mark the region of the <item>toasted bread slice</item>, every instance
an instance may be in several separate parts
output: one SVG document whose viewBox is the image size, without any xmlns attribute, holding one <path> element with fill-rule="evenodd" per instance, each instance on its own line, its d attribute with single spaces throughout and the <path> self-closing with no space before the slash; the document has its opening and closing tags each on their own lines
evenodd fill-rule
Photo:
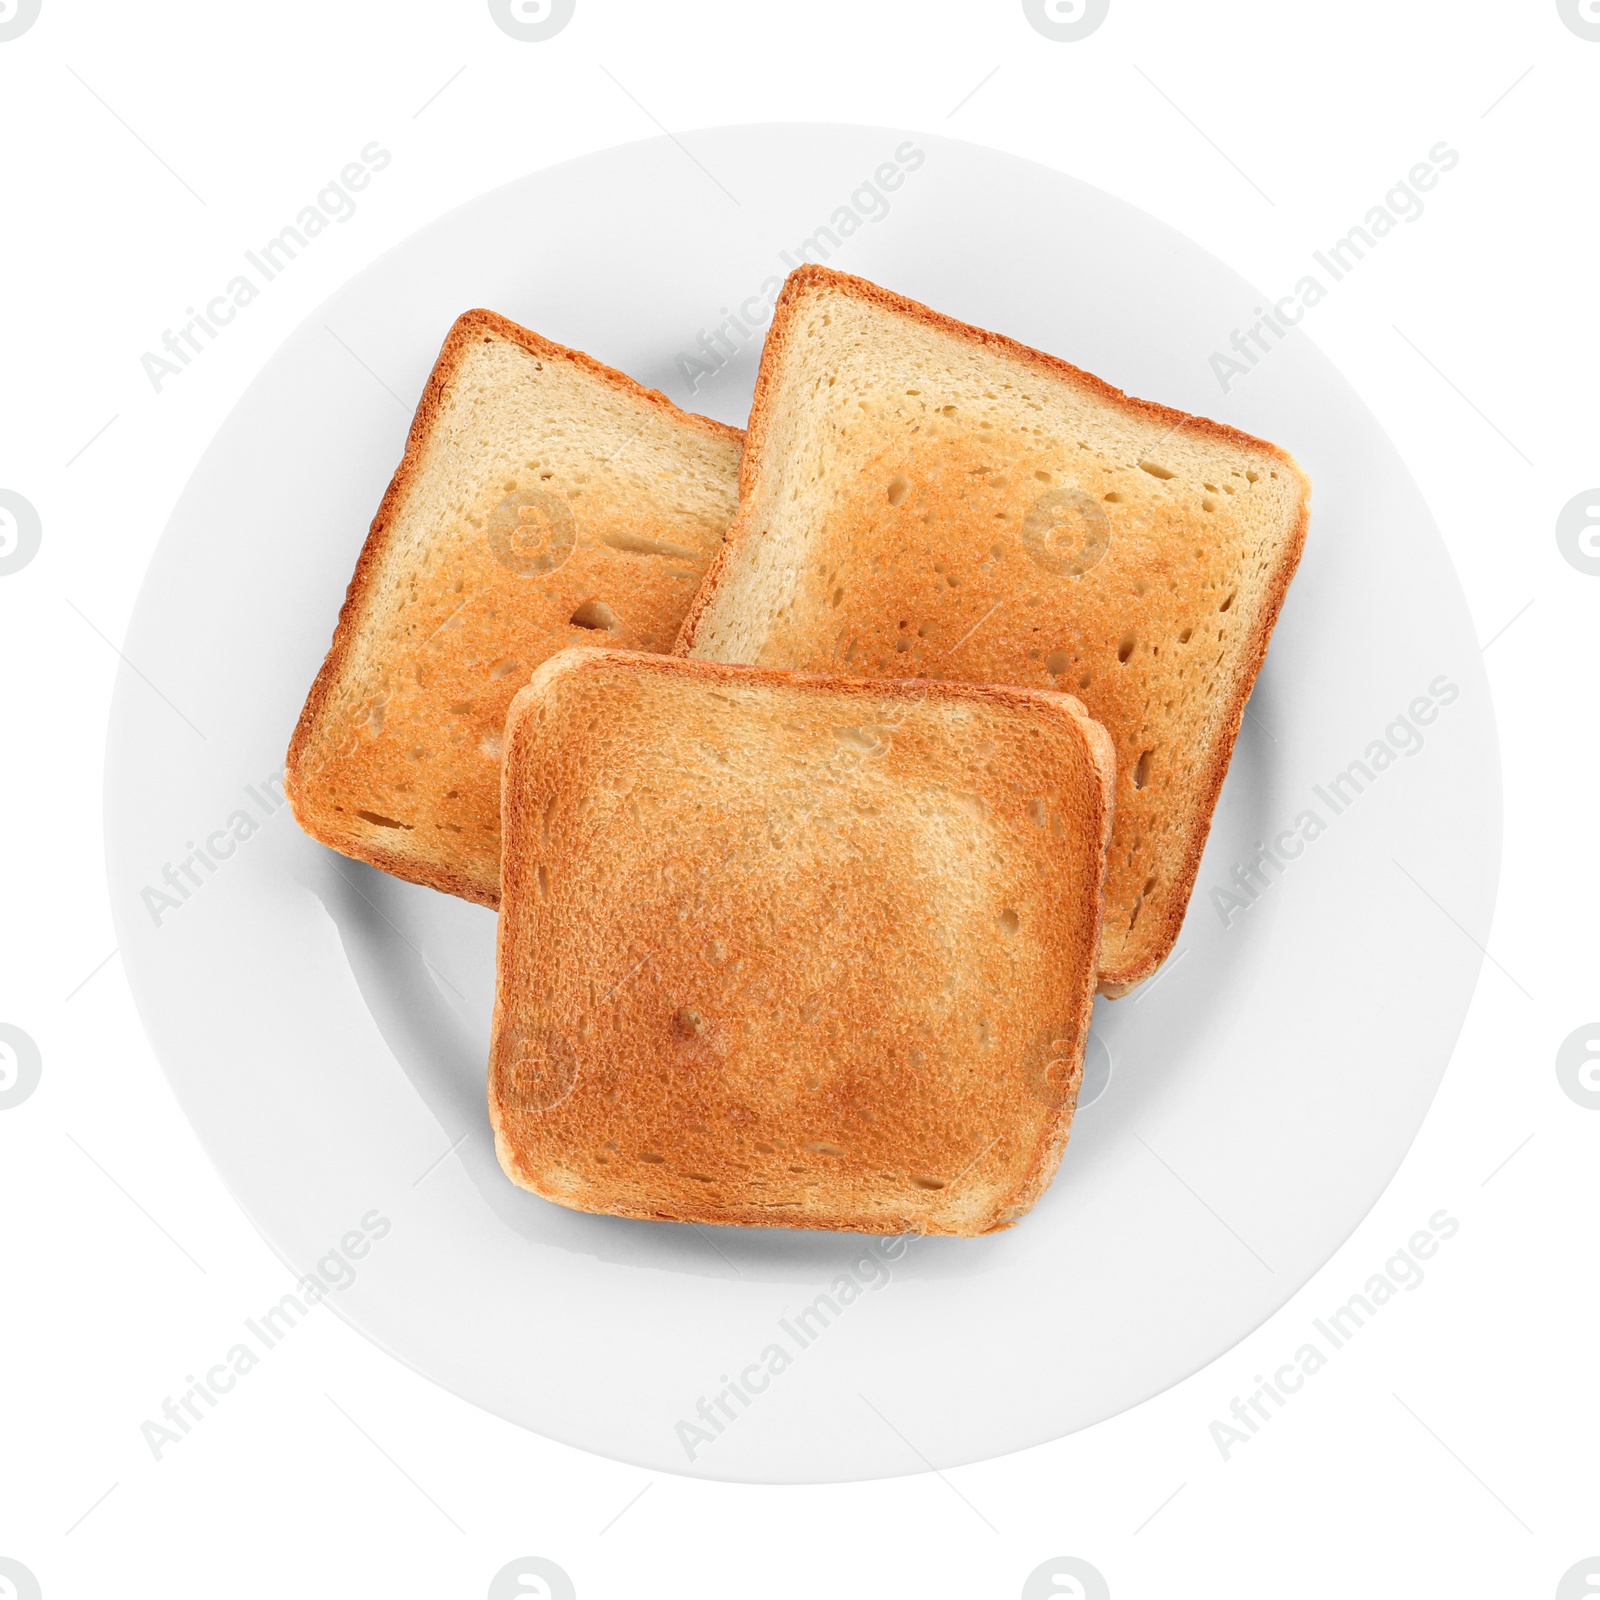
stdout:
<svg viewBox="0 0 1600 1600">
<path fill-rule="evenodd" d="M 1034 1203 L 1058 1165 L 1074 1109 L 1093 994 L 1104 856 L 1114 798 L 1110 740 L 1071 697 L 1041 690 L 811 677 L 623 652 L 578 650 L 549 659 L 513 703 L 507 725 L 504 868 L 489 1098 L 500 1161 L 513 1181 L 568 1208 L 650 1219 L 898 1233 L 980 1234 L 1007 1226 Z"/>
<path fill-rule="evenodd" d="M 548 655 L 579 642 L 667 651 L 735 505 L 741 431 L 681 410 L 624 375 L 481 309 L 464 314 L 452 327 L 422 396 L 404 454 L 366 539 L 325 663 L 310 692 L 289 750 L 286 786 L 301 826 L 320 841 L 388 872 L 493 907 L 499 894 L 500 756 L 505 713 L 512 697 Z"/>
<path fill-rule="evenodd" d="M 808 265 L 790 274 L 765 345 L 741 470 L 741 507 L 679 637 L 679 654 L 786 669 L 1056 687 L 1078 696 L 1115 739 L 1119 785 L 1100 962 L 1102 992 L 1120 994 L 1155 971 L 1177 938 L 1238 726 L 1306 535 L 1309 486 L 1293 460 L 1277 447 L 1205 419 L 1133 399 L 1062 361 L 938 314 L 860 279 Z"/>
</svg>

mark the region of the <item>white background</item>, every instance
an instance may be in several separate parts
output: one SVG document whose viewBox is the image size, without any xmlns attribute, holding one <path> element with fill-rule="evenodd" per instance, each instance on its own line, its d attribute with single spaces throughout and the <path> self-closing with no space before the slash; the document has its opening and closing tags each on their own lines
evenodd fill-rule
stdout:
<svg viewBox="0 0 1600 1600">
<path fill-rule="evenodd" d="M 1553 1595 L 1564 1571 L 1600 1551 L 1595 1256 L 1600 1115 L 1563 1095 L 1553 1068 L 1559 1042 L 1595 1018 L 1593 640 L 1600 583 L 1560 558 L 1553 527 L 1563 504 L 1600 481 L 1593 375 L 1600 44 L 1577 38 L 1550 3 L 1328 6 L 1119 0 L 1092 38 L 1052 43 L 1029 26 L 1019 3 L 791 6 L 586 0 L 557 39 L 519 44 L 495 27 L 485 3 L 130 7 L 46 0 L 38 23 L 0 48 L 0 136 L 5 186 L 0 382 L 0 482 L 39 509 L 41 554 L 0 584 L 5 710 L 7 893 L 0 928 L 0 1019 L 30 1033 L 44 1057 L 41 1087 L 0 1122 L 0 1551 L 36 1574 L 46 1600 L 80 1596 L 484 1595 L 496 1570 L 525 1553 L 558 1561 L 581 1595 L 1015 1594 L 1047 1557 L 1092 1561 L 1118 1600 L 1141 1596 Z M 168 511 L 218 423 L 283 337 L 346 277 L 458 201 L 535 168 L 632 139 L 759 119 L 885 123 L 992 145 L 1056 166 L 1154 212 L 1277 296 L 1441 139 L 1461 151 L 1460 167 L 1304 323 L 1388 427 L 1435 510 L 1478 623 L 1500 719 L 1507 810 L 1502 893 L 1488 961 L 1452 1068 L 1412 1153 L 1379 1205 L 1318 1277 L 1248 1341 L 1174 1390 L 1106 1425 L 1024 1454 L 944 1474 L 812 1489 L 738 1488 L 648 1474 L 529 1436 L 446 1395 L 319 1310 L 159 1464 L 139 1428 L 291 1285 L 287 1271 L 239 1213 L 169 1097 L 116 961 L 100 851 L 102 746 L 119 641 Z M 159 396 L 139 361 L 372 139 L 394 152 L 350 221 L 332 227 Z M 1415 1291 L 1402 1294 L 1226 1463 L 1208 1428 L 1443 1206 L 1462 1224 Z"/>
</svg>

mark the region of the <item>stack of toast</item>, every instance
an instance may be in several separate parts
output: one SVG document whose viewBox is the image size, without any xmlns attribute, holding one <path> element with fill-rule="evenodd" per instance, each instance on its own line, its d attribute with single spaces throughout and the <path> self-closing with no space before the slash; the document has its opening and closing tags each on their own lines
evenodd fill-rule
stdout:
<svg viewBox="0 0 1600 1600">
<path fill-rule="evenodd" d="M 1306 536 L 1309 484 L 1285 451 L 1226 426 L 1133 398 L 1059 360 L 836 271 L 804 265 L 787 279 L 768 332 L 746 433 L 683 411 L 619 373 L 483 310 L 463 315 L 447 336 L 290 747 L 287 786 L 301 825 L 318 840 L 387 872 L 500 910 L 488 1105 L 502 1167 L 514 1182 L 572 1209 L 659 1220 L 973 1236 L 1008 1226 L 1034 1204 L 1060 1162 L 1074 1111 L 1094 994 L 1122 995 L 1155 972 L 1175 944 L 1241 718 Z"/>
</svg>

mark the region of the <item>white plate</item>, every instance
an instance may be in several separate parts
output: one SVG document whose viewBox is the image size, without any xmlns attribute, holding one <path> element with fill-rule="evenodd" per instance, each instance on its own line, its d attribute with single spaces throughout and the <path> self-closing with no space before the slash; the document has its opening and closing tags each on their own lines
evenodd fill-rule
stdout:
<svg viewBox="0 0 1600 1600">
<path fill-rule="evenodd" d="M 1151 218 L 1049 170 L 971 146 L 878 129 L 756 126 L 631 145 L 532 176 L 464 206 L 392 252 L 328 302 L 284 345 L 219 432 L 172 517 L 131 625 L 110 735 L 107 793 L 110 880 L 123 954 L 149 1032 L 181 1103 L 246 1212 L 297 1272 L 311 1270 L 374 1210 L 391 1224 L 331 1304 L 380 1345 L 458 1394 L 548 1436 L 649 1467 L 744 1481 L 836 1481 L 951 1466 L 1054 1438 L 1141 1402 L 1216 1357 L 1277 1309 L 1349 1234 L 1398 1167 L 1434 1094 L 1469 1001 L 1492 908 L 1499 849 L 1498 759 L 1480 656 L 1449 561 L 1414 485 L 1367 410 L 1300 333 L 1223 394 L 1208 359 L 1263 301 L 1226 268 Z M 1098 1032 L 1115 1065 L 1107 1090 L 1081 1114 L 1055 1186 L 1020 1227 L 984 1241 L 919 1240 L 866 1257 L 851 1236 L 668 1226 L 571 1214 L 511 1187 L 496 1167 L 483 1099 L 494 920 L 489 912 L 383 877 L 312 844 L 267 794 L 441 336 L 460 310 L 485 304 L 730 421 L 744 418 L 757 352 L 749 347 L 691 392 L 676 359 L 823 225 L 877 210 L 831 259 L 962 318 L 1061 354 L 1136 394 L 1227 419 L 1292 448 L 1315 483 L 1312 532 L 1233 763 L 1178 954 L 1152 985 L 1099 1011 Z M 1313 809 L 1327 829 L 1226 926 L 1211 894 L 1250 850 Z M 1316 793 L 1379 739 L 1406 746 L 1424 747 L 1396 757 L 1338 812 Z M 795 1319 L 844 1273 L 864 1289 L 838 1293 L 829 1327 Z M 216 870 L 178 862 L 210 839 Z M 712 1397 L 745 1372 L 753 1400 Z M 860 186 L 898 160 L 899 186 Z"/>
</svg>

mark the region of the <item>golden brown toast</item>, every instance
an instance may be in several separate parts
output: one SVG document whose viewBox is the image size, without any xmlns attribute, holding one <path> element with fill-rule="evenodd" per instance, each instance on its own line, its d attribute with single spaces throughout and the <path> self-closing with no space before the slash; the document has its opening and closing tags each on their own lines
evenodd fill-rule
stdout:
<svg viewBox="0 0 1600 1600">
<path fill-rule="evenodd" d="M 506 730 L 503 887 L 488 1101 L 502 1167 L 517 1183 L 568 1208 L 649 1219 L 894 1233 L 981 1234 L 1010 1225 L 1036 1201 L 1058 1165 L 1075 1105 L 1092 1002 L 1114 773 L 1109 738 L 1072 697 L 1043 690 L 815 677 L 607 650 L 575 651 L 547 660 L 513 702 Z"/>
<path fill-rule="evenodd" d="M 499 900 L 500 756 L 505 715 L 512 697 L 549 654 L 582 642 L 667 651 L 735 505 L 741 431 L 685 412 L 623 374 L 481 309 L 464 314 L 450 330 L 416 413 L 407 446 L 362 550 L 326 661 L 312 687 L 289 751 L 286 787 L 302 828 L 333 848 L 409 880 L 492 906 Z"/>
<path fill-rule="evenodd" d="M 1117 995 L 1155 971 L 1176 940 L 1241 718 L 1306 534 L 1309 484 L 1284 451 L 1224 425 L 1135 399 L 1061 361 L 833 270 L 803 265 L 786 282 L 764 349 L 742 463 L 740 509 L 680 635 L 677 652 L 694 658 L 797 670 L 1060 688 L 1078 696 L 1114 738 L 1119 776 L 1100 964 L 1102 991 Z"/>
</svg>

